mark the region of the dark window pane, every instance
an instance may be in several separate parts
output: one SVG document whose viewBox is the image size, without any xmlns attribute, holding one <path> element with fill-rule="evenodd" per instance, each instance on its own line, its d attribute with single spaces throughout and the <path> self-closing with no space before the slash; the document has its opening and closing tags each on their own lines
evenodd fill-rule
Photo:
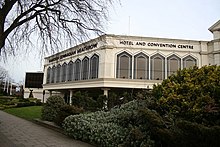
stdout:
<svg viewBox="0 0 220 147">
<path fill-rule="evenodd" d="M 152 75 L 151 79 L 156 80 L 163 80 L 165 76 L 164 57 L 161 56 L 161 55 L 157 55 L 153 57 L 152 56 L 151 63 L 151 77 Z"/>
<path fill-rule="evenodd" d="M 190 56 L 187 57 L 183 59 L 184 64 L 184 68 L 189 68 L 196 65 L 196 59 Z"/>
<path fill-rule="evenodd" d="M 82 80 L 88 79 L 89 69 L 89 60 L 87 57 L 83 59 L 82 64 Z"/>
<path fill-rule="evenodd" d="M 148 57 L 144 55 L 137 55 L 139 56 L 135 56 L 135 67 L 134 72 L 135 70 L 134 78 L 139 79 L 148 79 Z"/>
<path fill-rule="evenodd" d="M 55 77 L 56 67 L 54 66 L 52 67 L 51 78 L 51 83 L 54 83 L 55 81 Z"/>
<path fill-rule="evenodd" d="M 50 83 L 51 75 L 51 70 L 50 66 L 47 70 L 47 81 L 46 82 L 47 84 Z"/>
<path fill-rule="evenodd" d="M 56 69 L 56 83 L 59 83 L 60 82 L 60 78 L 61 66 L 59 64 Z"/>
<path fill-rule="evenodd" d="M 180 58 L 179 58 L 175 56 L 171 56 L 173 57 L 168 58 L 168 70 L 167 68 L 168 76 L 169 76 L 176 73 L 179 68 L 180 70 Z"/>
<path fill-rule="evenodd" d="M 117 78 L 132 78 L 131 71 L 131 56 L 128 54 L 124 52 L 125 53 L 123 53 L 119 55 L 118 55 L 117 60 L 118 64 L 117 62 Z"/>
<path fill-rule="evenodd" d="M 62 70 L 61 75 L 62 82 L 65 82 L 66 81 L 67 73 L 67 66 L 65 62 L 62 66 Z"/>
<path fill-rule="evenodd" d="M 99 61 L 99 57 L 96 55 L 95 55 L 91 58 L 90 65 L 90 77 L 91 79 L 98 78 L 98 73 Z"/>
<path fill-rule="evenodd" d="M 68 72 L 67 79 L 68 81 L 72 81 L 73 80 L 74 70 L 74 64 L 71 60 L 68 65 Z"/>
<path fill-rule="evenodd" d="M 81 66 L 81 61 L 78 59 L 75 63 L 75 77 L 74 75 L 75 79 L 76 80 L 80 80 Z"/>
</svg>

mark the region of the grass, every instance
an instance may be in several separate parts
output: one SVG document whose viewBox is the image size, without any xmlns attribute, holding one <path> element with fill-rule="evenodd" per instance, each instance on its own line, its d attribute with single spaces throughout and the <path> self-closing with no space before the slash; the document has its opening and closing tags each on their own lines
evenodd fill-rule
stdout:
<svg viewBox="0 0 220 147">
<path fill-rule="evenodd" d="M 42 106 L 29 106 L 31 107 L 27 107 L 13 108 L 5 109 L 4 111 L 10 114 L 23 118 L 27 120 L 29 120 L 40 119 L 41 117 L 41 112 Z"/>
</svg>

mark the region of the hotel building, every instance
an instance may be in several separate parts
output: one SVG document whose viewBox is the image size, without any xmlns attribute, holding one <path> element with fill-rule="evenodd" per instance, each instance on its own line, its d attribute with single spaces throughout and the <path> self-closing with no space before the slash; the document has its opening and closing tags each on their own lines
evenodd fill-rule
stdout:
<svg viewBox="0 0 220 147">
<path fill-rule="evenodd" d="M 151 89 L 154 84 L 160 83 L 169 76 L 174 73 L 179 69 L 188 68 L 195 65 L 199 67 L 206 65 L 220 65 L 220 20 L 208 29 L 213 35 L 213 40 L 209 41 L 186 40 L 178 39 L 159 38 L 134 36 L 114 35 L 104 35 L 66 50 L 45 58 L 43 88 L 51 93 L 58 92 L 64 93 L 71 97 L 74 91 L 82 89 L 98 89 L 103 90 L 104 95 L 108 95 L 108 91 L 112 89 Z"/>
</svg>

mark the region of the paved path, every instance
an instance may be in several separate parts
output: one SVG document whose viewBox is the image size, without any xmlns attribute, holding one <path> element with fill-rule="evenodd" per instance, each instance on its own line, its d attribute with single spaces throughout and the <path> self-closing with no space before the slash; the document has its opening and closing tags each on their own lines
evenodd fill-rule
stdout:
<svg viewBox="0 0 220 147">
<path fill-rule="evenodd" d="M 9 114 L 2 111 L 0 111 L 0 147 L 92 147 L 92 146 L 83 142 L 77 141 L 62 134 L 47 128 L 41 126 L 36 124 L 17 117 Z"/>
</svg>

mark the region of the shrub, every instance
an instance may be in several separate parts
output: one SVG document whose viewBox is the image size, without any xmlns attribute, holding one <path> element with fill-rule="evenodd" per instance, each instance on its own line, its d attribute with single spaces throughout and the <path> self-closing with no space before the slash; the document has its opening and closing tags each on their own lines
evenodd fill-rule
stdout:
<svg viewBox="0 0 220 147">
<path fill-rule="evenodd" d="M 35 103 L 33 102 L 18 102 L 16 106 L 17 107 L 24 107 L 31 106 L 35 106 Z"/>
<path fill-rule="evenodd" d="M 102 94 L 103 95 L 99 95 L 97 99 L 97 108 L 100 110 L 105 110 L 106 109 L 107 97 L 106 96 Z"/>
<path fill-rule="evenodd" d="M 187 69 L 179 70 L 175 75 L 171 75 L 168 79 L 164 80 L 161 85 L 154 86 L 153 90 L 153 94 L 159 101 L 160 106 L 163 113 L 171 113 L 174 117 L 178 117 L 186 119 L 190 121 L 201 122 L 206 123 L 209 125 L 214 125 L 220 122 L 219 117 L 220 119 L 220 101 L 219 97 L 220 93 L 220 66 L 212 65 L 214 66 L 205 66 L 201 68 L 195 67 Z"/>
<path fill-rule="evenodd" d="M 57 125 L 62 126 L 62 124 L 64 120 L 67 116 L 79 114 L 85 111 L 81 108 L 75 107 L 77 106 L 63 105 L 60 109 L 60 110 L 56 117 L 54 121 Z"/>
<path fill-rule="evenodd" d="M 75 116 L 72 115 L 68 117 L 64 120 L 63 126 L 65 131 L 68 135 L 73 137 L 73 138 L 82 140 L 97 144 L 101 146 L 115 146 L 122 145 L 123 147 L 123 144 L 129 134 L 132 134 L 131 131 L 134 127 L 138 121 L 137 117 L 138 111 L 140 108 L 144 108 L 148 105 L 147 104 L 145 100 L 135 100 L 137 101 L 132 101 L 121 106 L 120 108 L 116 107 L 106 112 L 102 111 L 98 111 L 93 113 L 74 115 Z M 144 142 L 148 142 L 149 144 L 147 145 L 153 144 L 152 140 L 150 139 L 149 134 L 144 134 L 143 138 L 144 138 L 142 142 L 140 138 L 138 138 L 139 142 L 134 141 L 133 146 L 139 146 L 140 144 L 144 144 Z"/>
<path fill-rule="evenodd" d="M 72 104 L 80 108 L 81 107 L 86 110 L 90 110 L 93 111 L 97 110 L 97 104 L 95 100 L 91 97 L 89 97 L 87 92 L 83 92 L 79 91 L 75 93 L 74 92 L 72 99 Z"/>
<path fill-rule="evenodd" d="M 177 147 L 175 146 L 182 147 L 190 146 L 197 147 L 208 147 L 206 146 L 214 147 L 218 147 L 219 145 L 220 131 L 220 126 L 210 126 L 208 127 L 201 124 L 191 122 L 183 120 L 178 120 L 169 128 L 168 128 L 164 126 L 156 126 L 153 123 L 154 127 L 152 126 L 150 130 L 155 141 L 157 146 L 162 146 Z"/>
<path fill-rule="evenodd" d="M 65 105 L 64 100 L 64 99 L 59 96 L 52 96 L 48 98 L 45 104 L 42 108 L 42 119 L 45 120 L 50 121 L 54 121 L 54 120 L 60 111 L 60 108 Z"/>
</svg>

